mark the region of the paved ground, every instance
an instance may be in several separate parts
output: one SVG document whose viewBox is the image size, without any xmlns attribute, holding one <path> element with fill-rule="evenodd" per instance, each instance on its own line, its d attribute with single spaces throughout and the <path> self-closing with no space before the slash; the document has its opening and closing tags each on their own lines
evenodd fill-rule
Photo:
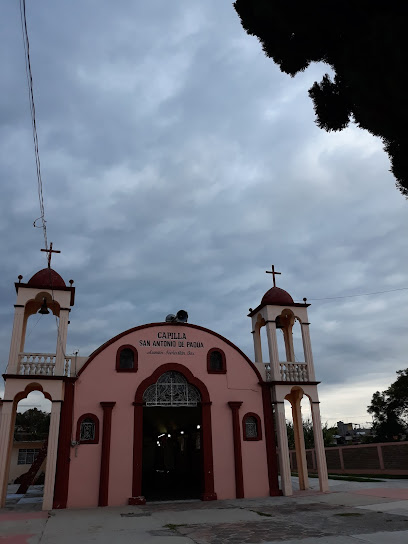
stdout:
<svg viewBox="0 0 408 544">
<path fill-rule="evenodd" d="M 81 510 L 60 510 L 42 513 L 40 499 L 41 488 L 33 488 L 25 497 L 9 494 L 7 508 L 0 510 L 0 544 L 84 544 L 89 542 L 104 544 L 267 544 L 284 543 L 321 544 L 408 544 L 408 480 L 388 480 L 380 483 L 330 481 L 331 493 L 321 494 L 316 489 L 306 492 L 298 492 L 292 497 L 278 497 L 221 501 L 205 503 L 200 501 L 161 503 L 150 503 L 144 506 L 130 506 Z M 318 480 L 312 480 L 311 485 L 316 488 Z"/>
</svg>

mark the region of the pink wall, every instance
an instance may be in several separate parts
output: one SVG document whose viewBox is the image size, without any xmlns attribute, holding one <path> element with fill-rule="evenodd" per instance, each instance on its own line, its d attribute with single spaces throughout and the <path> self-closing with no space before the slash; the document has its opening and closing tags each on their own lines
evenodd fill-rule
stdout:
<svg viewBox="0 0 408 544">
<path fill-rule="evenodd" d="M 227 403 L 231 401 L 243 401 L 240 411 L 240 427 L 242 440 L 242 418 L 246 412 L 254 412 L 263 420 L 262 398 L 258 375 L 237 349 L 214 334 L 188 325 L 170 326 L 166 323 L 134 330 L 117 339 L 96 354 L 92 361 L 86 366 L 76 382 L 73 428 L 75 434 L 78 417 L 85 413 L 94 413 L 99 417 L 100 429 L 99 445 L 82 444 L 77 447 L 77 457 L 71 449 L 68 507 L 92 507 L 98 505 L 99 478 L 103 414 L 99 402 L 104 401 L 116 401 L 112 416 L 112 433 L 109 484 L 109 505 L 124 505 L 132 495 L 134 400 L 138 385 L 152 374 L 155 369 L 167 363 L 178 363 L 188 368 L 194 376 L 206 384 L 212 404 L 211 409 L 215 492 L 219 499 L 235 498 L 234 458 L 231 410 Z M 245 497 L 268 496 L 268 476 L 266 460 L 265 431 L 262 427 L 262 441 L 242 441 L 242 448 Z M 117 348 L 125 344 L 133 345 L 138 350 L 138 371 L 120 373 L 115 368 Z M 226 356 L 227 374 L 207 374 L 207 351 L 212 348 L 221 348 Z M 176 347 L 153 347 L 153 342 L 169 341 L 176 342 Z M 163 333 L 185 334 L 185 339 L 162 339 Z M 163 353 L 152 354 L 148 351 L 159 351 Z M 198 347 L 188 343 L 200 343 Z M 150 346 L 141 344 L 149 342 Z"/>
</svg>

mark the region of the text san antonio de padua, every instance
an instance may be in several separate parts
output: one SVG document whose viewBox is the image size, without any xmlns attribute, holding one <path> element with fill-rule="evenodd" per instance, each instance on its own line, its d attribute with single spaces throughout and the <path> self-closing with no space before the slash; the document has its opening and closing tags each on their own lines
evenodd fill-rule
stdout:
<svg viewBox="0 0 408 544">
<path fill-rule="evenodd" d="M 205 347 L 202 341 L 194 341 L 188 340 L 186 333 L 180 332 L 173 332 L 159 331 L 155 339 L 139 339 L 139 347 L 148 347 L 171 348 L 199 349 Z M 186 355 L 191 355 L 194 353 L 188 352 L 177 352 L 171 354 Z M 160 354 L 165 353 L 162 351 L 149 351 L 148 354 Z"/>
</svg>

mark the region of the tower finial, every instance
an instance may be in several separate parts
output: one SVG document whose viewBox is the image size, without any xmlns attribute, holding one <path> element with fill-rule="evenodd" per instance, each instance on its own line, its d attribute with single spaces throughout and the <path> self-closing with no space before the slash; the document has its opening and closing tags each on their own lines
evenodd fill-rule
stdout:
<svg viewBox="0 0 408 544">
<path fill-rule="evenodd" d="M 281 274 L 280 272 L 276 272 L 275 269 L 274 265 L 272 265 L 272 271 L 266 271 L 266 273 L 269 273 L 273 275 L 273 286 L 276 287 L 275 275 L 279 275 Z"/>
<path fill-rule="evenodd" d="M 61 253 L 61 251 L 59 250 L 53 250 L 53 244 L 51 241 L 49 249 L 41 249 L 41 251 L 49 253 L 48 254 L 48 268 L 51 268 L 51 261 L 52 253 Z"/>
</svg>

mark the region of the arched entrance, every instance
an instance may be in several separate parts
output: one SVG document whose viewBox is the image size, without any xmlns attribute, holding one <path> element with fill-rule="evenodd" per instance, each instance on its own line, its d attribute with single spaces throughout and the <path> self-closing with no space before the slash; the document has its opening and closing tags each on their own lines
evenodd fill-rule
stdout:
<svg viewBox="0 0 408 544">
<path fill-rule="evenodd" d="M 47 510 L 52 509 L 55 480 L 56 459 L 59 430 L 61 399 L 61 384 L 56 380 L 45 382 L 44 386 L 39 382 L 32 382 L 27 384 L 24 390 L 22 390 L 22 382 L 28 383 L 26 380 L 9 378 L 6 383 L 5 399 L 3 399 L 3 404 L 1 416 L 0 435 L 0 506 L 5 506 L 7 484 L 10 469 L 11 453 L 13 442 L 13 433 L 17 407 L 19 402 L 28 396 L 32 391 L 40 391 L 47 400 L 51 401 L 51 409 L 48 438 L 47 452 L 45 464 L 45 474 L 42 510 Z"/>
<path fill-rule="evenodd" d="M 156 382 L 147 388 L 143 395 L 143 448 L 142 471 L 142 493 L 146 500 L 168 500 L 198 498 L 202 495 L 201 395 L 195 387 L 187 382 L 186 378 L 179 372 L 169 371 L 162 374 Z"/>
<path fill-rule="evenodd" d="M 18 485 L 13 491 L 17 494 L 24 494 L 29 493 L 29 498 L 24 497 L 25 505 L 36 496 L 36 503 L 43 494 L 45 475 L 50 415 L 52 404 L 50 400 L 45 398 L 44 394 L 38 391 L 33 391 L 16 404 L 13 447 L 9 470 L 8 483 Z"/>
<path fill-rule="evenodd" d="M 211 426 L 211 405 L 205 384 L 193 376 L 190 370 L 179 364 L 169 363 L 160 367 L 148 378 L 141 383 L 137 390 L 135 399 L 133 481 L 132 496 L 129 500 L 129 504 L 144 504 L 146 500 L 191 498 L 199 497 L 203 500 L 215 500 L 213 468 L 213 460 Z"/>
</svg>

